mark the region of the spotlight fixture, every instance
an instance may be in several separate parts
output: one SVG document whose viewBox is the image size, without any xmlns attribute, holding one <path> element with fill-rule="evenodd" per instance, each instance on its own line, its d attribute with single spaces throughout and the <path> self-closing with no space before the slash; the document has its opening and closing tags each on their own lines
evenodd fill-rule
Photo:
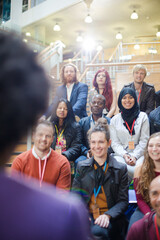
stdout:
<svg viewBox="0 0 160 240">
<path fill-rule="evenodd" d="M 135 44 L 134 47 L 135 50 L 139 50 L 140 49 L 140 45 L 139 44 Z"/>
<path fill-rule="evenodd" d="M 152 46 L 153 47 L 148 48 L 148 52 L 152 54 L 157 54 L 157 49 Z"/>
<path fill-rule="evenodd" d="M 31 37 L 31 33 L 30 32 L 26 32 L 26 36 Z"/>
<path fill-rule="evenodd" d="M 54 31 L 60 31 L 61 29 L 59 24 L 57 22 L 53 28 Z"/>
<path fill-rule="evenodd" d="M 121 33 L 119 31 L 116 35 L 116 39 L 121 40 L 123 38 Z"/>
<path fill-rule="evenodd" d="M 157 37 L 160 37 L 160 29 L 158 27 L 158 30 L 156 34 Z"/>
<path fill-rule="evenodd" d="M 77 42 L 82 42 L 83 40 L 83 36 L 82 38 L 81 34 L 79 34 L 76 39 Z"/>
<path fill-rule="evenodd" d="M 135 10 L 134 10 L 131 15 L 130 18 L 134 20 L 138 19 L 138 15 Z"/>
<path fill-rule="evenodd" d="M 92 23 L 93 19 L 92 21 L 92 18 L 88 12 L 87 16 L 86 16 L 84 21 L 87 23 Z"/>
</svg>

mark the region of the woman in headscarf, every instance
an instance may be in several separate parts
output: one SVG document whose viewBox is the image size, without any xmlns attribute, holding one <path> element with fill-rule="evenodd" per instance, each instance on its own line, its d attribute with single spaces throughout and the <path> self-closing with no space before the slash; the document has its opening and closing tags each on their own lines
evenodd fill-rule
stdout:
<svg viewBox="0 0 160 240">
<path fill-rule="evenodd" d="M 149 136 L 149 123 L 148 118 L 146 113 L 140 112 L 136 94 L 134 90 L 130 88 L 123 88 L 119 95 L 118 102 L 118 106 L 121 112 L 115 116 L 111 120 L 111 129 L 110 127 L 112 144 L 111 143 L 112 150 L 113 148 L 115 158 L 119 161 L 127 164 L 128 173 L 131 178 L 133 177 L 134 171 L 136 165 L 142 163 L 144 156 L 145 147 L 146 147 Z"/>
</svg>

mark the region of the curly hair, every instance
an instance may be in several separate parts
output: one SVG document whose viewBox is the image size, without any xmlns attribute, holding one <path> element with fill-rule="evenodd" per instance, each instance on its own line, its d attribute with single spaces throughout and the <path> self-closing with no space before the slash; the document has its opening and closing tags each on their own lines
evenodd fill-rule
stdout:
<svg viewBox="0 0 160 240">
<path fill-rule="evenodd" d="M 159 132 L 152 134 L 148 140 L 146 148 L 144 155 L 144 160 L 141 167 L 139 174 L 139 179 L 137 187 L 138 193 L 140 193 L 147 204 L 150 205 L 149 192 L 149 186 L 152 180 L 156 177 L 155 172 L 155 165 L 153 161 L 149 155 L 148 151 L 148 147 L 150 140 L 156 137 L 160 137 L 160 132 Z"/>
<path fill-rule="evenodd" d="M 66 104 L 67 108 L 67 115 L 65 119 L 64 118 L 63 126 L 65 127 L 71 125 L 72 125 L 73 122 L 75 122 L 75 116 L 70 102 L 63 98 L 59 99 L 58 99 L 55 104 L 54 106 L 50 120 L 54 125 L 58 126 L 59 124 L 59 119 L 56 113 L 58 106 L 61 102 L 64 102 Z"/>
<path fill-rule="evenodd" d="M 105 73 L 106 77 L 105 83 L 105 87 L 103 93 L 101 94 L 105 97 L 106 101 L 106 106 L 109 111 L 111 106 L 111 105 L 113 101 L 113 93 L 112 89 L 111 80 L 108 72 L 106 71 L 108 70 L 106 70 L 102 68 L 103 69 L 99 69 L 96 73 L 93 80 L 93 85 L 98 92 L 99 92 L 98 85 L 96 81 L 96 80 L 98 73 L 103 72 Z"/>
</svg>

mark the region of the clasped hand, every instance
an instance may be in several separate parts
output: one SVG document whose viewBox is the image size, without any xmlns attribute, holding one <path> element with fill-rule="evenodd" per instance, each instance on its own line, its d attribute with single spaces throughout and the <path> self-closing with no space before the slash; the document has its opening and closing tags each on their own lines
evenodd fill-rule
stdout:
<svg viewBox="0 0 160 240">
<path fill-rule="evenodd" d="M 101 215 L 97 218 L 96 219 L 94 223 L 95 224 L 99 225 L 101 227 L 107 228 L 109 226 L 110 220 L 110 216 L 105 214 L 104 214 L 102 215 Z"/>
</svg>

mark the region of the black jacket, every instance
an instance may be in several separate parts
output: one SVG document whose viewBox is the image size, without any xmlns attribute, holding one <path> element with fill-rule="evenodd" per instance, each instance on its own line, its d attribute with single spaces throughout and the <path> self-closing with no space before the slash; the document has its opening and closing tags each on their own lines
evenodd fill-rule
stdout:
<svg viewBox="0 0 160 240">
<path fill-rule="evenodd" d="M 74 161 L 79 157 L 81 150 L 81 134 L 80 127 L 78 123 L 75 122 L 71 124 L 73 125 L 66 126 L 63 134 L 64 134 L 66 141 L 66 152 L 65 150 L 62 154 L 70 161 Z M 53 142 L 51 147 L 54 149 L 55 149 L 56 144 L 57 134 L 55 130 L 55 134 Z"/>
<path fill-rule="evenodd" d="M 160 106 L 154 110 L 149 114 L 150 130 L 150 134 L 152 134 L 160 131 Z"/>
<path fill-rule="evenodd" d="M 143 82 L 142 89 L 140 97 L 140 101 L 139 103 L 140 107 L 140 111 L 145 112 L 146 112 L 148 116 L 149 114 L 153 109 L 154 111 L 155 105 L 155 90 L 154 86 L 145 82 Z M 133 82 L 129 84 L 124 86 L 125 87 L 130 87 L 134 89 L 135 91 L 134 82 Z"/>
<path fill-rule="evenodd" d="M 117 162 L 115 158 L 111 155 L 110 154 L 109 160 L 109 164 L 107 172 L 105 176 L 104 185 L 103 185 L 107 201 L 109 211 L 104 212 L 114 218 L 118 217 L 123 214 L 127 208 L 128 204 L 128 181 L 127 166 L 124 164 Z M 77 191 L 77 189 L 83 189 L 82 197 L 86 202 L 88 204 L 94 191 L 95 181 L 95 175 L 94 177 L 95 172 L 93 164 L 94 160 L 95 159 L 91 158 L 84 161 L 80 161 L 77 166 L 77 169 L 75 177 L 73 183 L 73 191 Z"/>
</svg>

